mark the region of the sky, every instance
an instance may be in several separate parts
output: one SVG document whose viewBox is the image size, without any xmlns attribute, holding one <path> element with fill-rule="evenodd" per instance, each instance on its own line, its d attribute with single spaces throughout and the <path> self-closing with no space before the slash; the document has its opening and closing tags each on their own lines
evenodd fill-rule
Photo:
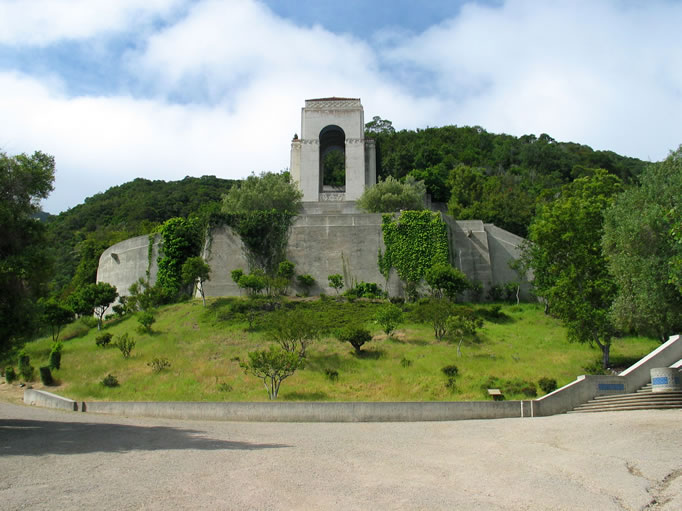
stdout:
<svg viewBox="0 0 682 511">
<path fill-rule="evenodd" d="M 42 207 L 53 214 L 81 204 L 85 198 L 138 177 L 167 180 L 206 175 L 237 179 L 254 173 L 287 169 L 292 136 L 300 131 L 300 115 L 305 99 L 334 96 L 361 98 L 367 122 L 377 115 L 392 121 L 397 130 L 449 125 L 480 126 L 490 132 L 516 135 L 546 133 L 560 141 L 571 141 L 655 162 L 682 144 L 682 1 L 643 0 L 480 0 L 343 0 L 0 0 L 0 151 L 10 155 L 40 150 L 56 157 L 55 189 Z"/>
</svg>

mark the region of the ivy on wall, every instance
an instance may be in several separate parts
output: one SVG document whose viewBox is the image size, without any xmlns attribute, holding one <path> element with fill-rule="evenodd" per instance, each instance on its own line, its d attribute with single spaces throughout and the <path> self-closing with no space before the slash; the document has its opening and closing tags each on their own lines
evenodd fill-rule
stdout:
<svg viewBox="0 0 682 511">
<path fill-rule="evenodd" d="M 157 285 L 169 297 L 175 296 L 180 290 L 182 286 L 182 266 L 189 257 L 197 256 L 201 248 L 202 240 L 202 225 L 195 219 L 187 219 L 178 217 L 170 219 L 164 223 L 160 229 L 161 239 L 161 254 L 158 259 Z"/>
<path fill-rule="evenodd" d="M 449 245 L 446 225 L 439 213 L 428 211 L 403 211 L 398 215 L 385 213 L 382 217 L 382 226 L 383 238 L 386 249 L 384 253 L 379 253 L 378 262 L 380 271 L 387 280 L 391 269 L 395 268 L 400 279 L 407 283 L 418 283 L 424 276 L 427 270 L 437 263 L 449 264 Z"/>
</svg>

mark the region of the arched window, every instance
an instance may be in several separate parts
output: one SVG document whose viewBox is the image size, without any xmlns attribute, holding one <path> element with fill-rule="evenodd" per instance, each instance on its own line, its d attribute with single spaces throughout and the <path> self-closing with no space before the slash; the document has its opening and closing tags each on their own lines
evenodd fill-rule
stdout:
<svg viewBox="0 0 682 511">
<path fill-rule="evenodd" d="M 341 127 L 334 125 L 329 125 L 321 130 L 319 137 L 320 149 L 320 178 L 321 192 L 341 192 L 345 191 L 346 180 L 345 163 L 345 133 Z"/>
</svg>

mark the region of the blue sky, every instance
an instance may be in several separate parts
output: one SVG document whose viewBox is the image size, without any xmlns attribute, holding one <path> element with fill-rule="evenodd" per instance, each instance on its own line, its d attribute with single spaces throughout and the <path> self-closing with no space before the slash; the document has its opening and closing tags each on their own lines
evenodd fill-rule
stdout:
<svg viewBox="0 0 682 511">
<path fill-rule="evenodd" d="M 557 140 L 577 142 L 656 162 L 682 142 L 682 1 L 649 1 L 411 0 L 337 1 L 305 0 L 0 0 L 0 150 L 10 154 L 42 150 L 55 156 L 57 164 L 55 190 L 43 205 L 52 214 L 75 206 L 89 196 L 138 177 L 169 180 L 208 174 L 237 179 L 252 173 L 287 168 L 291 136 L 300 130 L 300 110 L 306 98 L 337 96 L 362 98 L 367 121 L 376 115 L 392 120 L 399 130 L 448 125 L 480 125 L 489 131 L 516 135 L 548 133 Z"/>
</svg>

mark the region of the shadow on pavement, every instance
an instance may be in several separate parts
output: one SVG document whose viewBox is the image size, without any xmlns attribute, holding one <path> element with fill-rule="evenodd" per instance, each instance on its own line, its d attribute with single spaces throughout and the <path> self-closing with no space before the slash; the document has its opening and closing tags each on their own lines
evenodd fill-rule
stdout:
<svg viewBox="0 0 682 511">
<path fill-rule="evenodd" d="M 261 444 L 235 441 L 217 440 L 202 436 L 202 431 L 170 427 L 147 427 L 110 424 L 30 420 L 0 419 L 0 456 L 14 455 L 37 456 L 48 454 L 77 454 L 97 452 L 114 452 L 172 450 L 256 450 L 291 447 L 283 444 Z"/>
</svg>

